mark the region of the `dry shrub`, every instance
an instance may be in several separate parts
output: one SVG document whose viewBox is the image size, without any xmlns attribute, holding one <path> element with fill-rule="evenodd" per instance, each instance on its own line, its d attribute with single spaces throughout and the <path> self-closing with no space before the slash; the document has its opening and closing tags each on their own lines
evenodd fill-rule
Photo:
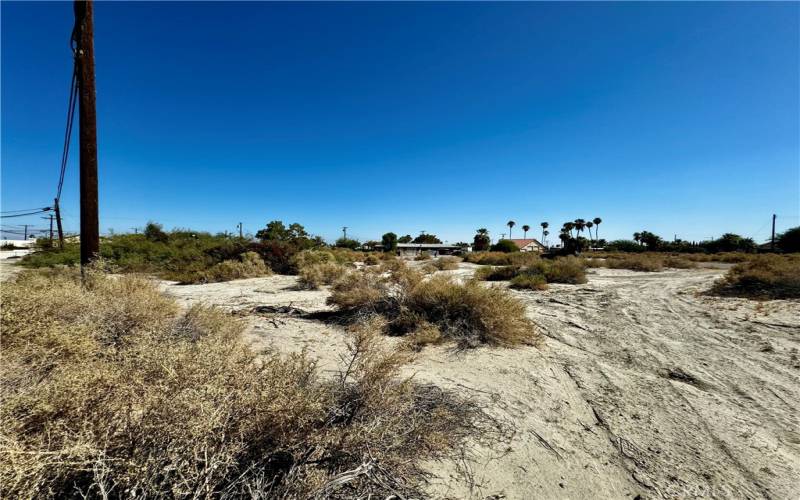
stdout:
<svg viewBox="0 0 800 500">
<path fill-rule="evenodd" d="M 548 283 L 582 284 L 587 282 L 585 270 L 586 266 L 585 259 L 570 256 L 566 257 L 559 257 L 550 261 L 539 261 L 544 265 L 541 269 Z"/>
<path fill-rule="evenodd" d="M 273 274 L 270 268 L 266 265 L 261 257 L 256 252 L 246 252 L 241 255 L 239 260 L 226 260 L 212 266 L 205 270 L 174 276 L 181 284 L 225 282 L 233 280 L 268 276 Z"/>
<path fill-rule="evenodd" d="M 439 269 L 437 266 L 432 263 L 425 263 L 425 264 L 421 266 L 418 268 L 420 272 L 427 275 L 436 273 Z"/>
<path fill-rule="evenodd" d="M 505 281 L 510 280 L 519 274 L 520 270 L 519 266 L 504 266 L 494 267 L 489 266 L 478 268 L 475 272 L 474 277 L 479 280 L 492 281 Z"/>
<path fill-rule="evenodd" d="M 528 266 L 506 266 L 491 268 L 483 268 L 476 270 L 475 278 L 490 281 L 500 281 L 511 280 L 520 276 L 540 276 L 547 283 L 583 284 L 587 282 L 585 270 L 586 266 L 586 260 L 569 256 L 571 257 L 561 257 L 551 260 L 539 259 L 533 260 Z"/>
<path fill-rule="evenodd" d="M 540 260 L 538 253 L 532 252 L 513 252 L 509 253 L 499 252 L 472 252 L 464 255 L 464 261 L 481 265 L 504 266 L 514 265 L 519 266 L 531 265 Z"/>
<path fill-rule="evenodd" d="M 663 257 L 663 263 L 664 267 L 678 269 L 689 269 L 697 267 L 696 263 L 681 256 L 671 255 L 667 255 Z"/>
<path fill-rule="evenodd" d="M 333 285 L 349 271 L 344 266 L 332 261 L 306 265 L 299 270 L 298 277 L 298 287 L 311 290 L 319 289 L 321 285 Z"/>
<path fill-rule="evenodd" d="M 663 259 L 660 255 L 646 254 L 621 254 L 623 255 L 610 257 L 605 260 L 606 267 L 613 269 L 625 269 L 643 272 L 655 272 L 663 270 L 664 264 Z"/>
<path fill-rule="evenodd" d="M 509 286 L 514 289 L 518 289 L 537 290 L 539 291 L 548 289 L 547 281 L 544 276 L 536 274 L 521 274 L 511 279 Z"/>
<path fill-rule="evenodd" d="M 371 253 L 366 255 L 364 259 L 364 264 L 367 265 L 375 265 L 379 264 L 382 260 L 375 254 Z"/>
<path fill-rule="evenodd" d="M 437 269 L 441 271 L 450 270 L 457 270 L 461 261 L 458 257 L 448 256 L 443 256 L 433 261 L 432 263 Z"/>
<path fill-rule="evenodd" d="M 422 252 L 413 259 L 416 261 L 423 261 L 432 259 L 432 257 L 430 253 L 426 251 L 425 251 L 423 252 Z"/>
<path fill-rule="evenodd" d="M 431 386 L 420 386 L 396 376 L 407 355 L 387 350 L 375 335 L 378 325 L 366 324 L 355 330 L 339 376 L 320 378 L 314 363 L 301 354 L 282 356 L 270 352 L 258 355 L 250 350 L 242 336 L 243 324 L 218 310 L 195 307 L 183 313 L 144 279 L 128 276 L 110 278 L 92 273 L 84 290 L 76 273 L 25 273 L 2 287 L 3 364 L 0 373 L 3 399 L 0 414 L 0 497 L 21 499 L 89 497 L 319 498 L 419 496 L 422 482 L 421 461 L 442 458 L 469 434 L 489 431 L 488 422 L 475 405 Z"/>
<path fill-rule="evenodd" d="M 333 252 L 326 250 L 304 250 L 292 256 L 291 261 L 292 266 L 299 272 L 304 268 L 324 263 L 338 262 Z"/>
<path fill-rule="evenodd" d="M 387 320 L 387 333 L 409 335 L 425 322 L 437 327 L 442 337 L 456 341 L 463 346 L 474 346 L 480 343 L 509 346 L 537 341 L 538 335 L 533 324 L 525 315 L 525 306 L 504 289 L 488 288 L 475 281 L 459 284 L 444 276 L 435 276 L 425 281 L 419 273 L 407 269 L 385 278 L 375 273 L 354 273 L 336 285 L 328 302 L 334 305 L 351 317 L 361 317 L 372 314 L 379 314 Z"/>
<path fill-rule="evenodd" d="M 800 257 L 796 256 L 764 255 L 759 255 L 749 261 L 738 264 L 730 269 L 722 279 L 717 281 L 712 288 L 712 292 L 719 295 L 767 299 L 777 299 L 800 298 Z"/>
</svg>

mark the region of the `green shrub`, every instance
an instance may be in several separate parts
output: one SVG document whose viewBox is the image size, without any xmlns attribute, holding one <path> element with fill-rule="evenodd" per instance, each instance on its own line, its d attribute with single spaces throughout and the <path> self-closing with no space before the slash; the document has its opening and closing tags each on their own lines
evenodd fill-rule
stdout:
<svg viewBox="0 0 800 500">
<path fill-rule="evenodd" d="M 207 283 L 222 282 L 241 279 L 269 276 L 272 272 L 257 253 L 253 252 L 246 252 L 237 260 L 226 260 L 207 269 L 192 273 L 176 273 L 171 277 L 184 284 L 195 283 Z"/>
<path fill-rule="evenodd" d="M 738 264 L 729 270 L 723 278 L 715 283 L 712 292 L 720 295 L 768 299 L 779 299 L 800 298 L 800 256 L 760 255 L 747 262 Z"/>
<path fill-rule="evenodd" d="M 144 279 L 127 276 L 112 279 L 90 272 L 88 286 L 82 287 L 78 272 L 27 272 L 0 288 L 2 300 L 3 361 L 0 371 L 3 400 L 0 412 L 0 495 L 4 498 L 126 497 L 134 494 L 138 498 L 386 498 L 392 495 L 420 498 L 424 477 L 420 463 L 449 455 L 470 434 L 490 431 L 489 423 L 477 406 L 432 386 L 420 386 L 398 374 L 408 355 L 385 348 L 374 333 L 380 327 L 369 323 L 356 328 L 349 336 L 349 354 L 335 376 L 319 377 L 315 363 L 301 354 L 253 353 L 243 335 L 244 325 L 223 311 L 198 307 L 184 311 Z M 344 484 L 334 479 L 365 464 L 380 467 L 382 477 L 404 479 L 390 484 L 366 474 Z"/>
<path fill-rule="evenodd" d="M 798 226 L 787 230 L 779 235 L 776 242 L 779 249 L 784 252 L 789 253 L 793 253 L 800 252 L 800 226 Z"/>
<path fill-rule="evenodd" d="M 498 241 L 498 242 L 491 246 L 491 251 L 496 252 L 510 253 L 515 252 L 519 252 L 519 248 L 517 246 L 512 240 L 503 239 Z"/>
<path fill-rule="evenodd" d="M 633 254 L 631 255 L 624 255 L 617 257 L 607 258 L 605 262 L 607 267 L 613 269 L 625 269 L 643 272 L 654 272 L 663 270 L 664 261 L 660 256 L 651 254 Z"/>
</svg>

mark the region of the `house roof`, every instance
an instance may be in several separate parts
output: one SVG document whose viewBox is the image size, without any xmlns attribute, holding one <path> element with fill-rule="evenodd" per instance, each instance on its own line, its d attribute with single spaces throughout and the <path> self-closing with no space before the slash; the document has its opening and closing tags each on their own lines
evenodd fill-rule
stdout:
<svg viewBox="0 0 800 500">
<path fill-rule="evenodd" d="M 521 249 L 533 243 L 534 244 L 538 246 L 544 246 L 537 240 L 532 238 L 530 239 L 513 239 L 509 240 L 512 241 L 517 247 Z"/>
</svg>

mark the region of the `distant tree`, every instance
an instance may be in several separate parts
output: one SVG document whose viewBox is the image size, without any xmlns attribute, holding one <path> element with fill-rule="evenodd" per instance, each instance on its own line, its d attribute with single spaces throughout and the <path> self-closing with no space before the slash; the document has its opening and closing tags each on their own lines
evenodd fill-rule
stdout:
<svg viewBox="0 0 800 500">
<path fill-rule="evenodd" d="M 598 230 L 599 232 L 599 226 L 602 222 L 602 219 L 598 217 L 595 217 L 592 222 L 594 223 L 595 227 L 595 240 L 599 239 Z"/>
<path fill-rule="evenodd" d="M 642 241 L 642 235 L 640 232 L 636 232 L 634 233 L 633 234 L 633 240 L 637 242 L 637 243 L 641 245 Z"/>
<path fill-rule="evenodd" d="M 421 234 L 412 241 L 413 243 L 422 244 L 441 244 L 442 242 L 435 235 L 431 234 Z"/>
<path fill-rule="evenodd" d="M 485 251 L 489 249 L 491 243 L 488 230 L 484 228 L 477 229 L 477 233 L 474 237 L 473 242 L 473 251 Z"/>
<path fill-rule="evenodd" d="M 725 233 L 720 238 L 702 243 L 702 245 L 707 251 L 712 253 L 723 252 L 731 252 L 735 251 L 748 252 L 754 252 L 757 246 L 755 242 L 752 238 L 744 238 L 739 235 L 731 233 Z"/>
<path fill-rule="evenodd" d="M 542 234 L 543 238 L 542 244 L 545 244 L 546 246 L 547 237 L 550 233 L 548 230 L 544 230 Z"/>
<path fill-rule="evenodd" d="M 523 238 L 523 239 L 527 239 L 527 232 L 532 228 L 528 225 L 523 225 L 522 228 L 524 233 Z"/>
<path fill-rule="evenodd" d="M 263 241 L 287 241 L 289 238 L 289 232 L 281 220 L 275 220 L 268 223 L 264 229 L 261 229 L 256 232 L 256 238 L 257 238 Z"/>
<path fill-rule="evenodd" d="M 506 225 L 509 227 L 509 239 L 511 239 L 511 232 L 512 228 L 516 225 L 515 221 L 511 220 L 509 220 Z"/>
<path fill-rule="evenodd" d="M 508 253 L 515 252 L 519 251 L 519 247 L 512 241 L 508 239 L 501 239 L 495 244 L 490 247 L 492 251 Z"/>
<path fill-rule="evenodd" d="M 788 253 L 793 253 L 800 252 L 800 226 L 798 226 L 787 230 L 779 235 L 776 239 L 776 246 L 782 251 Z"/>
<path fill-rule="evenodd" d="M 573 234 L 572 232 L 575 228 L 575 224 L 572 222 L 565 222 L 562 226 L 562 232 L 567 232 L 572 238 Z"/>
<path fill-rule="evenodd" d="M 385 252 L 393 252 L 397 250 L 398 238 L 396 234 L 392 232 L 388 232 L 383 235 L 381 243 Z"/>
<path fill-rule="evenodd" d="M 543 241 L 545 239 L 547 230 L 549 226 L 549 223 L 547 222 L 541 222 L 540 225 L 542 228 L 542 237 Z"/>
<path fill-rule="evenodd" d="M 591 230 L 594 225 L 595 224 L 591 221 L 587 221 L 585 224 L 586 227 L 589 233 L 589 237 L 590 243 L 593 239 L 592 236 L 592 232 Z"/>
<path fill-rule="evenodd" d="M 584 219 L 577 219 L 574 221 L 574 225 L 576 233 L 576 237 L 580 236 L 580 233 L 582 233 L 586 227 L 586 223 Z"/>
<path fill-rule="evenodd" d="M 146 224 L 144 231 L 144 236 L 149 240 L 155 242 L 159 242 L 166 243 L 169 239 L 169 235 L 163 231 L 163 226 L 160 224 L 151 221 Z"/>
<path fill-rule="evenodd" d="M 335 241 L 335 247 L 354 249 L 359 248 L 360 244 L 358 240 L 347 238 L 341 237 Z"/>
<path fill-rule="evenodd" d="M 642 231 L 640 234 L 640 241 L 645 244 L 648 250 L 654 251 L 658 249 L 662 242 L 662 239 L 658 236 L 648 231 Z"/>
<path fill-rule="evenodd" d="M 413 239 L 412 236 L 408 235 L 404 235 L 398 239 L 398 243 L 402 243 L 404 244 L 411 243 Z"/>
</svg>

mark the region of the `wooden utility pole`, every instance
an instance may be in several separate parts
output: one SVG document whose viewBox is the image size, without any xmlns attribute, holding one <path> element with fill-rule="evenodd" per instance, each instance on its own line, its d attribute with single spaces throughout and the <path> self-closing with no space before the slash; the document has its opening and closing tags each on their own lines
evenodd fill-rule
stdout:
<svg viewBox="0 0 800 500">
<path fill-rule="evenodd" d="M 24 240 L 26 240 L 27 242 L 28 236 L 28 226 L 26 223 L 24 226 Z"/>
<path fill-rule="evenodd" d="M 50 245 L 52 248 L 53 242 L 53 221 L 54 217 L 51 213 L 49 219 L 50 217 L 49 236 Z"/>
<path fill-rule="evenodd" d="M 773 214 L 772 219 L 771 241 L 771 245 L 770 247 L 771 251 L 775 251 L 775 236 L 776 218 L 776 214 Z"/>
<path fill-rule="evenodd" d="M 80 179 L 80 230 L 81 264 L 85 265 L 92 261 L 99 253 L 98 177 L 98 171 L 95 103 L 96 99 L 93 36 L 93 2 L 89 0 L 76 0 L 74 4 L 75 24 L 74 40 L 75 44 L 75 60 L 78 80 Z"/>
<path fill-rule="evenodd" d="M 56 219 L 59 242 L 60 249 L 63 249 L 64 245 L 64 239 L 62 225 L 62 221 L 59 204 L 59 200 L 56 198 L 54 202 L 55 219 Z"/>
<path fill-rule="evenodd" d="M 237 226 L 238 226 L 239 236 L 240 239 L 243 239 L 243 227 L 241 222 L 239 222 Z"/>
<path fill-rule="evenodd" d="M 343 232 L 343 239 L 347 240 L 347 236 L 346 232 L 348 228 L 346 226 L 342 228 Z"/>
</svg>

